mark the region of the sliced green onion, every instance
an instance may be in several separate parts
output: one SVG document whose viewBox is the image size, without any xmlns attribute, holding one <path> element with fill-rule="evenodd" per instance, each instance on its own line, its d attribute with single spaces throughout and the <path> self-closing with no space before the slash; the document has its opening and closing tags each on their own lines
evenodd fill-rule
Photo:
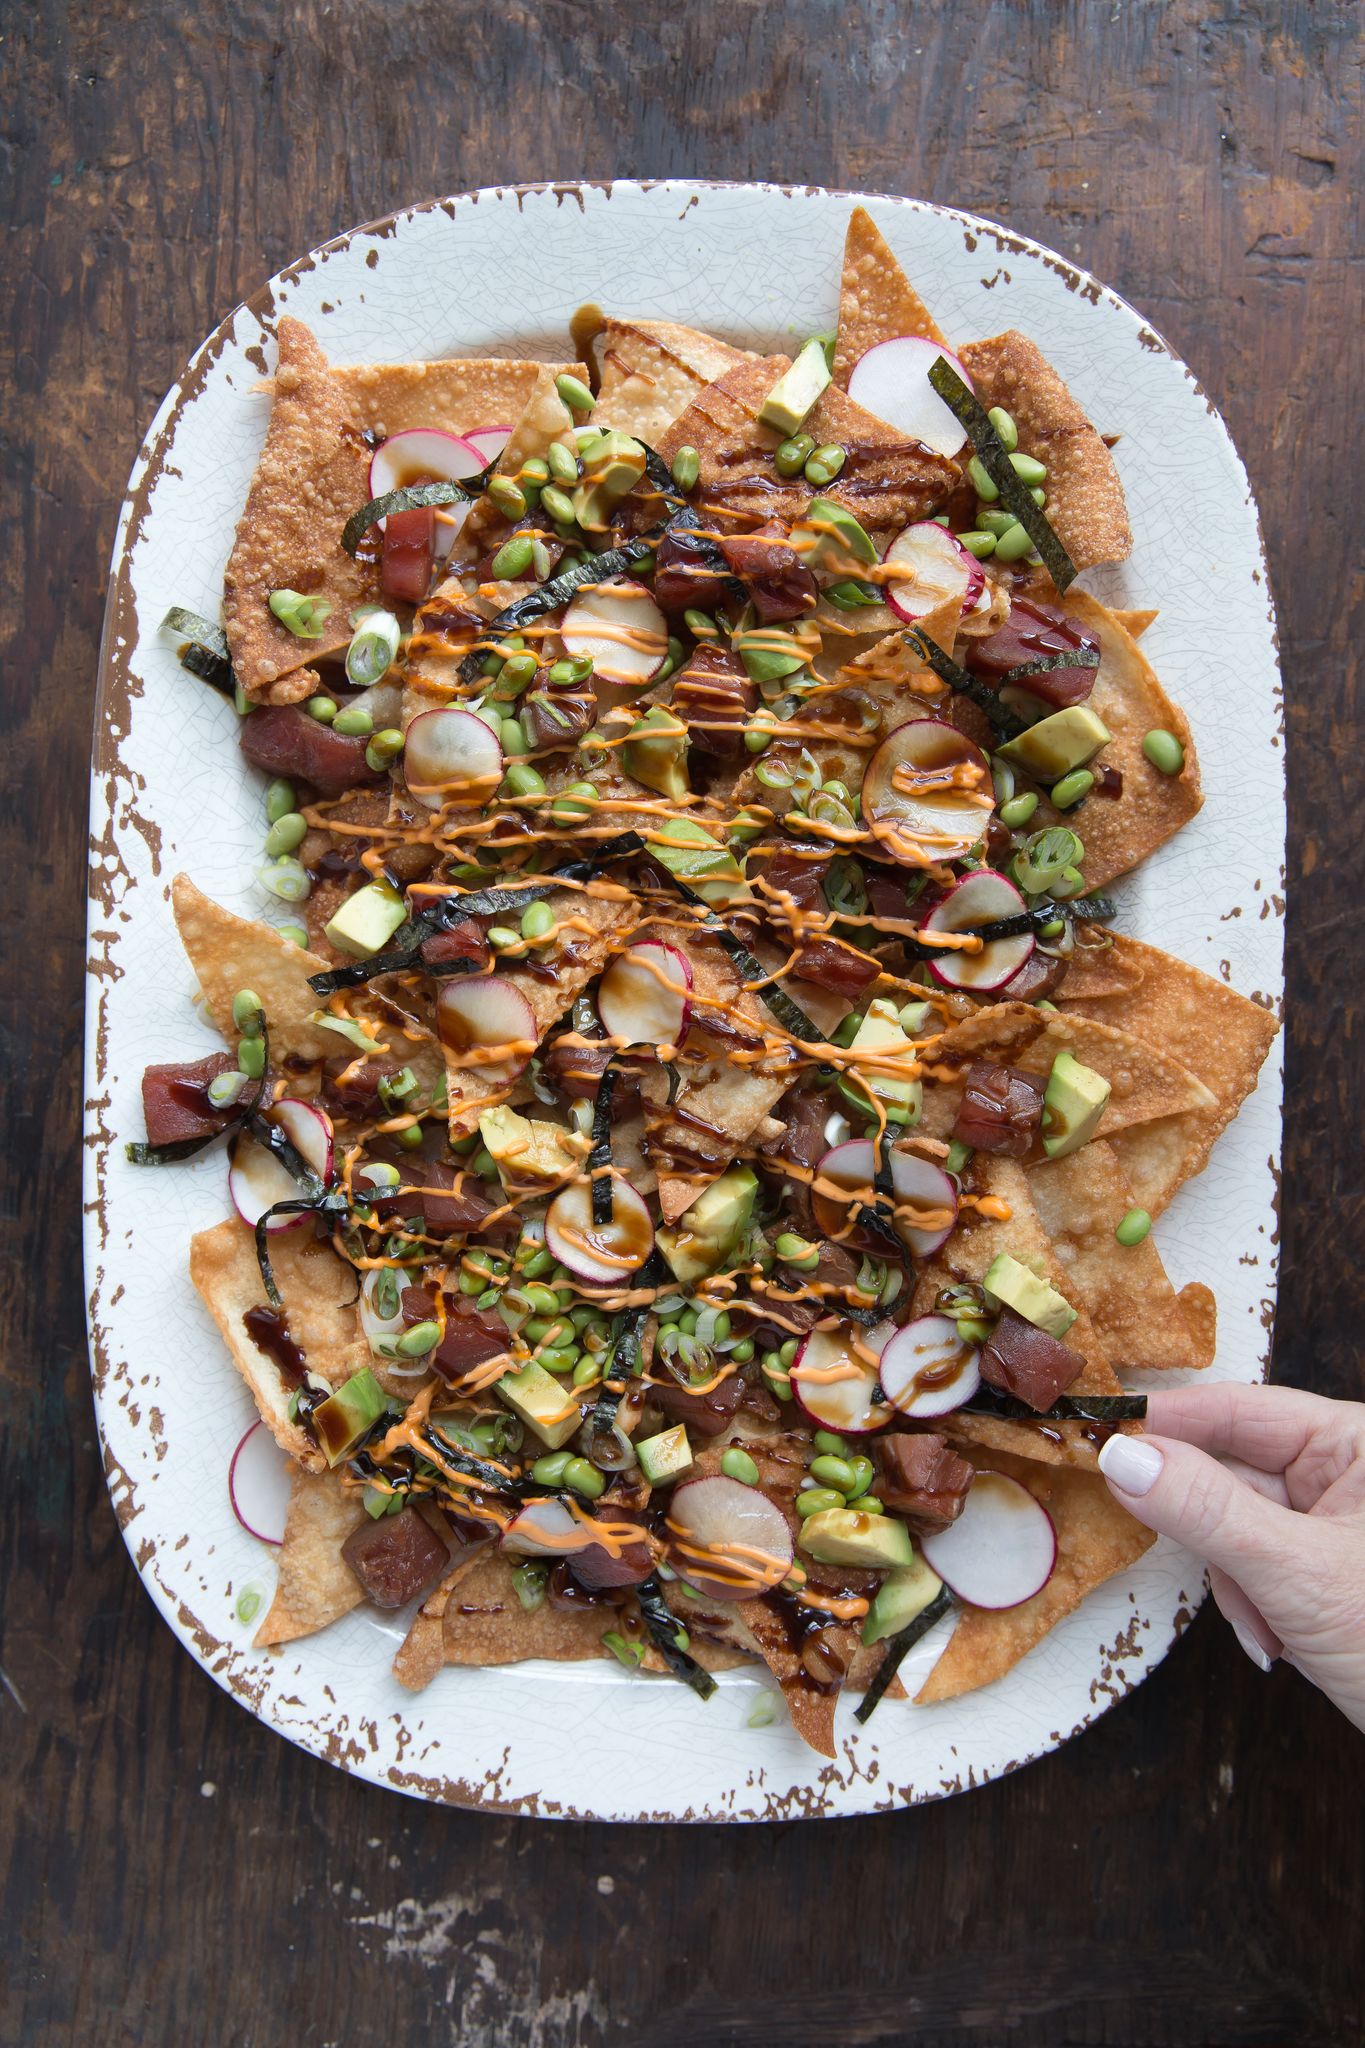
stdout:
<svg viewBox="0 0 1365 2048">
<path fill-rule="evenodd" d="M 366 616 L 351 640 L 345 659 L 347 679 L 357 688 L 369 687 L 379 682 L 387 672 L 397 655 L 401 638 L 401 628 L 398 619 L 388 611 L 376 610 Z"/>
<path fill-rule="evenodd" d="M 321 639 L 324 623 L 332 608 L 327 600 L 310 597 L 287 588 L 271 591 L 268 600 L 269 609 L 279 622 L 296 637 L 309 640 Z"/>
</svg>

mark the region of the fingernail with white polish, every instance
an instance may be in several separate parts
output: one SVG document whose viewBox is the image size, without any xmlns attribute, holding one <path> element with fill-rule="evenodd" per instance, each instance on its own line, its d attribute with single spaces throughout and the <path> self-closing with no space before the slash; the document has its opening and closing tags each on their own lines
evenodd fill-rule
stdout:
<svg viewBox="0 0 1365 2048">
<path fill-rule="evenodd" d="M 1164 1462 L 1161 1452 L 1151 1443 L 1123 1435 L 1115 1435 L 1101 1448 L 1098 1461 L 1103 1474 L 1117 1489 L 1135 1496 L 1145 1495 L 1160 1477 Z"/>
<path fill-rule="evenodd" d="M 1248 1657 L 1259 1670 L 1268 1674 L 1272 1667 L 1272 1660 L 1250 1629 L 1241 1621 L 1233 1621 L 1231 1624 L 1235 1637 Z"/>
</svg>

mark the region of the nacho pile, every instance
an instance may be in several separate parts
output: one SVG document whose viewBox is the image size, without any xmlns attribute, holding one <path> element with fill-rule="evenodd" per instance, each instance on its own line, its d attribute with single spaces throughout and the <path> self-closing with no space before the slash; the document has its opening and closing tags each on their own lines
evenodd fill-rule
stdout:
<svg viewBox="0 0 1365 2048">
<path fill-rule="evenodd" d="M 263 1645 L 303 1637 L 367 1601 L 410 1617 L 395 1674 L 416 1689 L 446 1666 L 603 1656 L 706 1697 L 725 1666 L 756 1659 L 773 1670 L 804 1740 L 830 1756 L 839 1693 L 905 1699 L 895 1668 L 931 1627 L 944 1647 L 918 1699 L 944 1702 L 993 1681 L 1152 1539 L 1116 1506 L 1095 1466 L 1107 1435 L 1143 1426 L 1128 1372 L 1209 1365 L 1217 1311 L 1207 1287 L 1172 1288 L 1149 1228 L 1249 1093 L 1276 1027 L 1264 1009 L 1120 931 L 1106 887 L 1192 820 L 1201 802 L 1195 739 L 1138 646 L 1152 613 L 1110 611 L 1072 579 L 1132 545 L 1110 448 L 1030 336 L 947 336 L 862 210 L 851 217 L 837 336 L 773 357 L 624 309 L 599 326 L 589 363 L 464 359 L 335 369 L 298 321 L 282 320 L 271 425 L 225 577 L 222 626 L 173 613 L 187 668 L 233 696 L 265 811 L 261 922 L 234 917 L 181 876 L 173 909 L 223 1053 L 145 1074 L 146 1164 L 225 1145 L 233 1215 L 191 1243 L 191 1275 L 296 1478 Z"/>
</svg>

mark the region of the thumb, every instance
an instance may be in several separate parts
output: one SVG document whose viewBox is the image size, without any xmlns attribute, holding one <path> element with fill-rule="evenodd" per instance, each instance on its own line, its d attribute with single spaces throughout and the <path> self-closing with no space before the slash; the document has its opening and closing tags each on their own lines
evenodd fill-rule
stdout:
<svg viewBox="0 0 1365 2048">
<path fill-rule="evenodd" d="M 1140 1522 L 1188 1547 L 1234 1580 L 1263 1612 L 1273 1610 L 1285 1587 L 1285 1565 L 1302 1545 L 1304 1518 L 1266 1498 L 1205 1453 L 1179 1440 L 1115 1435 L 1100 1449 L 1099 1466 L 1116 1499 Z"/>
</svg>

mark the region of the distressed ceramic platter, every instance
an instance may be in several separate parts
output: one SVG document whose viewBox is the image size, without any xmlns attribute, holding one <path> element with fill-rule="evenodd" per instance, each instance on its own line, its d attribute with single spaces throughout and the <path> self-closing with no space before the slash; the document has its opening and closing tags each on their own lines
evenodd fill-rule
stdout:
<svg viewBox="0 0 1365 2048">
<path fill-rule="evenodd" d="M 207 339 L 161 407 L 133 470 L 113 558 L 94 751 L 87 1060 L 86 1266 L 97 1413 L 113 1503 L 143 1582 L 170 1626 L 222 1687 L 291 1740 L 376 1783 L 430 1799 L 545 1815 L 632 1819 L 764 1819 L 856 1813 L 931 1799 L 1005 1773 L 1077 1733 L 1160 1661 L 1203 1593 L 1200 1566 L 1165 1541 L 1093 1595 L 996 1687 L 929 1709 L 888 1701 L 865 1732 L 841 1704 L 835 1762 L 811 1754 L 785 1723 L 748 1725 L 766 1678 L 728 1673 L 705 1708 L 685 1688 L 596 1663 L 447 1671 L 415 1698 L 389 1676 L 403 1622 L 365 1609 L 278 1653 L 255 1651 L 234 1609 L 245 1587 L 272 1585 L 273 1555 L 238 1527 L 227 1498 L 227 1460 L 254 1412 L 186 1273 L 188 1236 L 226 1214 L 225 1164 L 218 1151 L 163 1173 L 128 1166 L 122 1140 L 141 1134 L 139 1080 L 145 1064 L 214 1050 L 171 919 L 168 882 L 181 869 L 232 910 L 257 917 L 275 907 L 254 880 L 262 830 L 258 779 L 239 760 L 232 707 L 181 671 L 158 622 L 173 603 L 218 616 L 223 566 L 264 433 L 274 321 L 285 311 L 307 321 L 338 363 L 484 353 L 560 355 L 568 317 L 581 302 L 702 325 L 746 346 L 779 347 L 833 321 L 849 197 L 817 190 L 673 183 L 490 191 L 433 203 L 340 238 L 275 278 Z M 1283 746 L 1273 617 L 1254 501 L 1226 429 L 1190 373 L 1130 306 L 1052 253 L 972 217 L 909 200 L 865 202 L 952 340 L 1018 327 L 1034 337 L 1116 448 L 1136 541 L 1129 563 L 1084 579 L 1107 602 L 1160 608 L 1143 649 L 1193 723 L 1207 801 L 1195 822 L 1119 888 L 1122 927 L 1277 1007 L 1282 985 Z M 1273 1052 L 1255 1095 L 1156 1229 L 1175 1286 L 1202 1278 L 1219 1298 L 1218 1377 L 1260 1378 L 1268 1354 L 1275 1285 L 1279 1075 Z M 941 1628 L 913 1653 L 903 1672 L 912 1692 L 946 1640 Z"/>
</svg>

